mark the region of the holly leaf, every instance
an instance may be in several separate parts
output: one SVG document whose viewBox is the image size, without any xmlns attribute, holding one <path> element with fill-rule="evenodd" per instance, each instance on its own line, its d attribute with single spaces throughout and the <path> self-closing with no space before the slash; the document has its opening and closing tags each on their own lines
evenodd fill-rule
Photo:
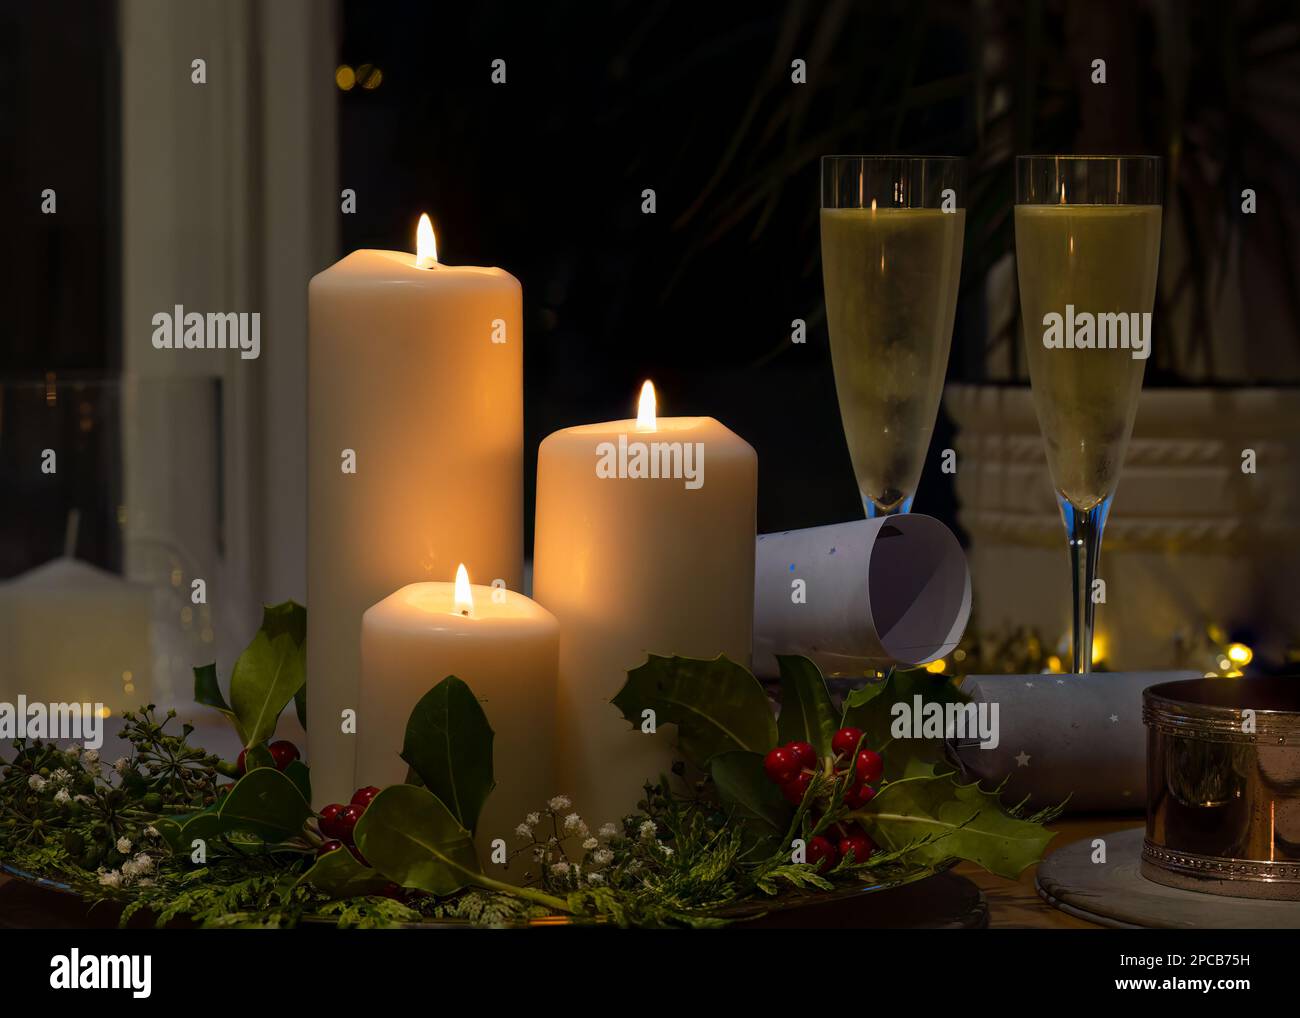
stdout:
<svg viewBox="0 0 1300 1018">
<path fill-rule="evenodd" d="M 876 844 L 891 852 L 913 846 L 908 853 L 909 860 L 933 864 L 954 857 L 975 862 L 996 875 L 1014 879 L 1028 866 L 1038 861 L 1054 834 L 1037 823 L 1013 817 L 1003 809 L 996 793 L 982 791 L 977 783 L 960 785 L 951 774 L 916 777 L 887 783 L 864 808 L 849 813 L 847 819 L 859 821 Z"/>
<path fill-rule="evenodd" d="M 280 714 L 305 681 L 305 642 L 299 640 L 285 619 L 271 613 L 276 609 L 267 609 L 269 625 L 266 621 L 236 662 L 231 679 L 230 700 L 238 731 L 246 748 L 266 741 L 273 735 Z"/>
<path fill-rule="evenodd" d="M 215 662 L 208 665 L 193 668 L 194 678 L 194 698 L 197 703 L 213 707 L 221 711 L 229 717 L 233 718 L 233 711 L 227 703 L 219 685 Z"/>
<path fill-rule="evenodd" d="M 461 825 L 471 832 L 475 830 L 482 807 L 494 786 L 493 765 L 493 731 L 479 702 L 468 685 L 456 676 L 448 676 L 426 693 L 411 711 L 400 756 L 419 776 L 423 784 L 446 806 Z"/>
<path fill-rule="evenodd" d="M 245 773 L 250 772 L 257 768 L 275 768 L 275 760 L 268 747 L 264 743 L 248 747 L 244 752 L 245 760 Z"/>
<path fill-rule="evenodd" d="M 825 681 L 818 667 L 806 657 L 778 655 L 781 690 L 781 709 L 777 719 L 779 741 L 783 744 L 798 741 L 811 743 L 820 760 L 832 754 L 831 741 L 839 723 Z"/>
<path fill-rule="evenodd" d="M 305 729 L 307 725 L 307 707 L 306 684 L 305 680 L 294 695 L 295 710 L 300 725 Z"/>
<path fill-rule="evenodd" d="M 295 645 L 300 647 L 304 645 L 306 640 L 306 608 L 291 600 L 276 605 L 264 606 L 261 628 L 272 640 L 281 635 L 288 635 Z"/>
<path fill-rule="evenodd" d="M 447 896 L 474 882 L 481 872 L 471 836 L 439 799 L 425 789 L 403 784 L 389 786 L 374 798 L 356 825 L 354 835 L 358 848 L 374 869 L 404 887 L 417 888 L 438 896 Z"/>
<path fill-rule="evenodd" d="M 309 884 L 335 899 L 340 899 L 377 894 L 389 883 L 388 879 L 374 869 L 363 865 L 355 859 L 351 852 L 344 848 L 335 850 L 319 857 L 313 864 L 298 880 L 295 885 Z"/>
<path fill-rule="evenodd" d="M 236 783 L 221 801 L 217 815 L 222 833 L 239 830 L 249 832 L 268 842 L 284 841 L 301 834 L 305 821 L 313 814 L 310 805 L 292 779 L 274 768 L 260 767 L 250 771 Z M 190 830 L 187 823 L 185 833 Z"/>
<path fill-rule="evenodd" d="M 306 801 L 311 802 L 310 772 L 308 766 L 300 760 L 292 760 L 284 769 L 283 773 L 290 779 Z"/>
<path fill-rule="evenodd" d="M 931 703 L 943 711 L 948 704 L 963 704 L 971 702 L 947 677 L 920 669 L 892 671 L 884 681 L 852 691 L 845 698 L 841 726 L 861 728 L 865 736 L 863 745 L 881 752 L 884 765 L 884 776 L 888 781 L 952 771 L 946 763 L 943 736 L 916 736 L 913 725 L 901 724 Z M 907 707 L 906 716 L 894 709 L 901 704 Z"/>
<path fill-rule="evenodd" d="M 737 751 L 765 753 L 777 743 L 777 726 L 764 688 L 750 672 L 722 655 L 712 660 L 677 657 L 664 657 L 650 654 L 646 663 L 628 672 L 627 681 L 612 702 L 636 729 L 643 725 L 643 710 L 654 710 L 657 724 L 676 724 L 679 750 L 692 762 L 703 768 L 718 754 Z"/>
<path fill-rule="evenodd" d="M 733 816 L 745 823 L 757 835 L 765 839 L 779 837 L 788 829 L 793 810 L 783 797 L 778 787 L 769 779 L 764 770 L 762 754 L 736 751 L 716 755 L 710 762 L 709 769 L 720 799 L 731 811 Z"/>
</svg>

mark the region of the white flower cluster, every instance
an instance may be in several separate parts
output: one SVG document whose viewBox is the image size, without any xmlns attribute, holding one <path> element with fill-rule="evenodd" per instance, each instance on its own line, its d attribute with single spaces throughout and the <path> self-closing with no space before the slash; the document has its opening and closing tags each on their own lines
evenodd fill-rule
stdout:
<svg viewBox="0 0 1300 1018">
<path fill-rule="evenodd" d="M 604 873 L 616 861 L 616 854 L 609 843 L 621 836 L 621 826 L 614 823 L 603 823 L 595 834 L 579 814 L 571 811 L 572 801 L 567 795 L 558 795 L 548 800 L 546 813 L 530 812 L 515 829 L 514 834 L 522 840 L 531 841 L 530 856 L 550 878 L 572 888 L 605 884 L 607 878 Z M 582 862 L 576 862 L 565 852 L 563 843 L 569 839 L 577 840 L 583 854 Z M 551 833 L 538 829 L 549 820 Z M 653 822 L 648 822 L 652 839 L 656 829 Z"/>
<path fill-rule="evenodd" d="M 155 869 L 155 862 L 148 854 L 141 852 L 122 863 L 120 869 L 108 870 L 102 867 L 97 870 L 98 881 L 100 885 L 112 888 L 119 888 L 135 884 L 139 886 L 150 886 L 153 880 L 146 878 Z M 122 838 L 117 843 L 118 849 L 124 853 L 130 849 L 129 839 Z M 125 843 L 126 849 L 120 847 Z"/>
</svg>

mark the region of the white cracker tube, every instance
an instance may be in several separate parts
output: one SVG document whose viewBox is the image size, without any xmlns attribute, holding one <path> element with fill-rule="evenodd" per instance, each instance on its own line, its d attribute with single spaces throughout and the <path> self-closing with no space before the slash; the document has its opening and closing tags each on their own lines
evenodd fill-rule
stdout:
<svg viewBox="0 0 1300 1018">
<path fill-rule="evenodd" d="M 971 582 L 965 556 L 955 536 L 938 520 L 914 513 L 758 536 L 755 585 L 754 670 L 760 677 L 777 675 L 776 654 L 798 654 L 810 658 L 829 676 L 852 676 L 893 664 L 915 666 L 941 658 L 955 648 L 965 630 L 971 610 Z"/>
</svg>

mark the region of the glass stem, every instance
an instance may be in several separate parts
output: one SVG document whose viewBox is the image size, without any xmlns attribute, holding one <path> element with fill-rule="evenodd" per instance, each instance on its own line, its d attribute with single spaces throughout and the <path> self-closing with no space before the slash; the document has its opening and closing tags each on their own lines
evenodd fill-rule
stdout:
<svg viewBox="0 0 1300 1018">
<path fill-rule="evenodd" d="M 1068 539 L 1071 563 L 1073 604 L 1072 621 L 1073 673 L 1086 674 L 1092 671 L 1095 603 L 1093 593 L 1104 526 L 1113 499 L 1113 495 L 1090 509 L 1080 510 L 1058 495 L 1058 500 Z"/>
</svg>

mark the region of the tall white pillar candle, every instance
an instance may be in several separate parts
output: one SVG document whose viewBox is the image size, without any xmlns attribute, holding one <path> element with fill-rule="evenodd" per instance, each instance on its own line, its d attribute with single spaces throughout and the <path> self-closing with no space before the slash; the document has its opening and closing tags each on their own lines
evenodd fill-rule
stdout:
<svg viewBox="0 0 1300 1018">
<path fill-rule="evenodd" d="M 516 278 L 498 268 L 440 266 L 434 254 L 360 250 L 313 278 L 309 287 L 308 410 L 308 750 L 315 804 L 347 800 L 355 786 L 355 736 L 344 731 L 344 711 L 359 711 L 361 616 L 371 605 L 406 583 L 451 575 L 462 560 L 474 576 L 518 589 L 522 580 L 522 355 L 521 288 Z"/>
<path fill-rule="evenodd" d="M 465 578 L 460 598 L 451 582 L 423 582 L 403 587 L 367 610 L 362 623 L 362 688 L 356 778 L 358 786 L 401 783 L 409 766 L 400 756 L 410 711 L 431 688 L 451 674 L 466 682 L 480 702 L 493 733 L 493 789 L 483 808 L 474 837 L 480 861 L 488 873 L 519 879 L 534 862 L 521 854 L 506 871 L 491 859 L 491 842 L 501 838 L 512 852 L 522 847 L 513 832 L 530 811 L 539 811 L 555 793 L 553 765 L 558 626 L 553 615 L 524 595 L 498 588 L 469 584 Z"/>
<path fill-rule="evenodd" d="M 570 428 L 551 434 L 539 448 L 534 583 L 534 597 L 558 617 L 560 627 L 557 780 L 583 818 L 600 824 L 633 811 L 643 783 L 667 770 L 673 757 L 671 728 L 647 736 L 629 724 L 609 701 L 625 683 L 627 671 L 644 663 L 648 654 L 712 657 L 721 654 L 747 666 L 751 653 L 757 477 L 757 455 L 747 443 L 713 418 L 656 418 L 649 384 L 639 419 Z"/>
</svg>

